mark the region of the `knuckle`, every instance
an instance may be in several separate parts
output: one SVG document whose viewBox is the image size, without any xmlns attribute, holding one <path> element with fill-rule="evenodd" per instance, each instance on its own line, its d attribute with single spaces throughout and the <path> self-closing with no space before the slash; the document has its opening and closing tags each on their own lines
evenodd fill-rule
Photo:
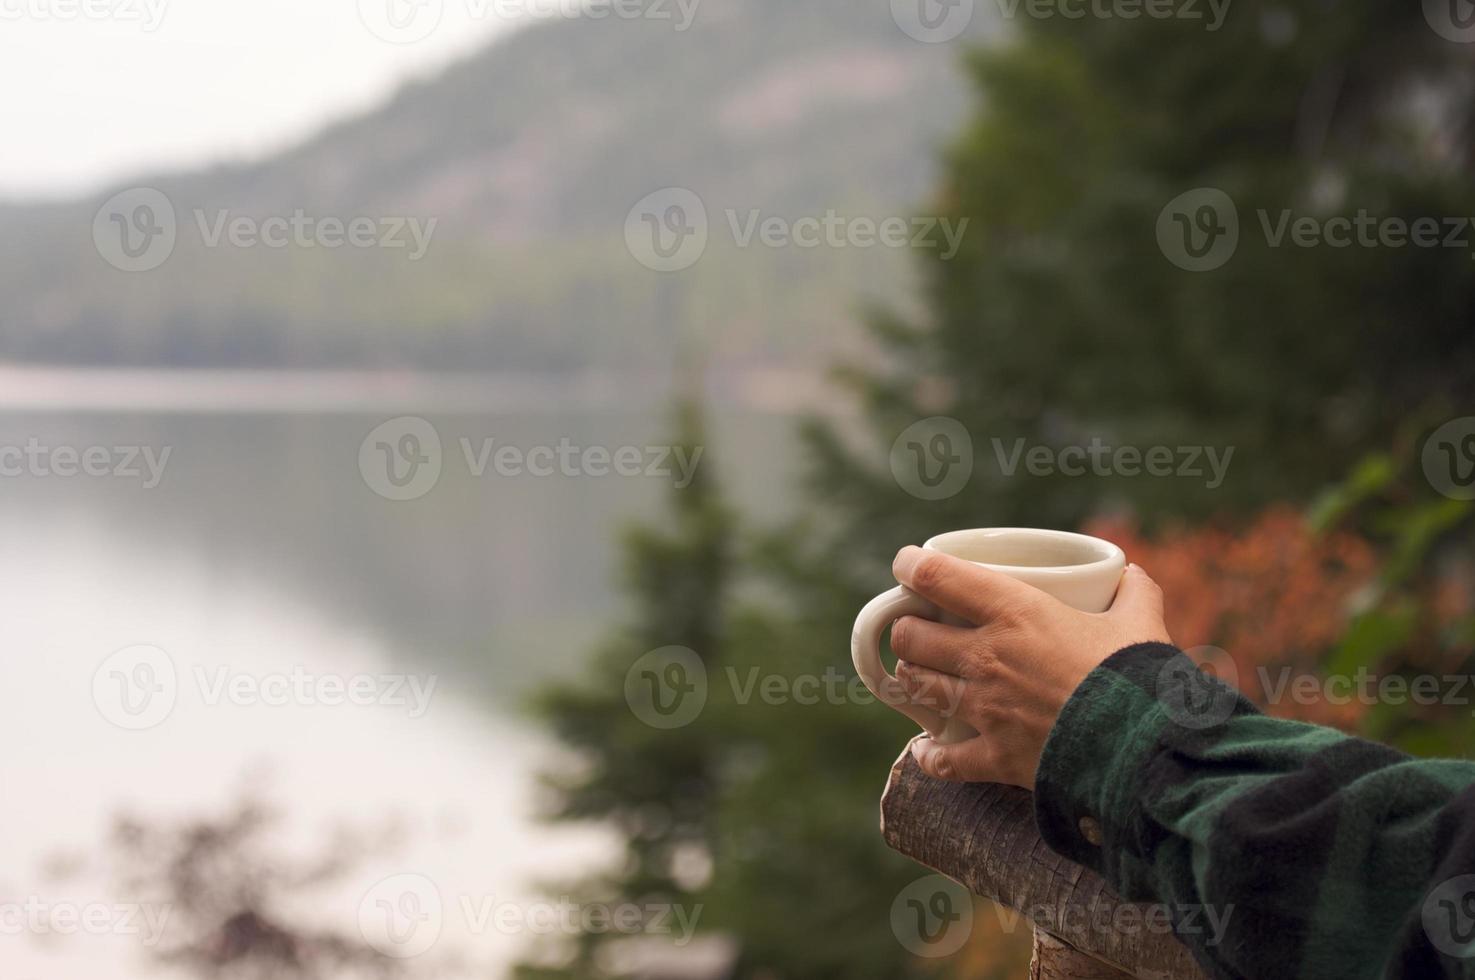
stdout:
<svg viewBox="0 0 1475 980">
<path fill-rule="evenodd" d="M 1031 637 L 1038 634 L 1038 630 L 1033 629 L 1024 620 L 993 623 L 987 635 L 987 645 L 989 657 L 997 665 L 1005 654 L 1026 647 Z"/>
<path fill-rule="evenodd" d="M 951 717 L 959 712 L 963 705 L 967 692 L 958 685 L 942 683 L 940 678 L 931 693 L 935 708 L 944 716 Z"/>
<path fill-rule="evenodd" d="M 959 708 L 968 718 L 982 719 L 988 716 L 991 697 L 986 688 L 978 684 L 969 684 L 958 694 Z"/>
<path fill-rule="evenodd" d="M 906 616 L 898 619 L 891 625 L 890 644 L 892 649 L 896 654 L 901 655 L 910 649 L 911 644 L 915 629 L 913 617 Z"/>
<path fill-rule="evenodd" d="M 978 641 L 972 648 L 963 662 L 964 676 L 974 681 L 986 681 L 998 676 L 1000 669 L 1000 662 L 996 648 L 992 642 Z"/>
<path fill-rule="evenodd" d="M 999 755 L 993 748 L 986 744 L 973 747 L 959 773 L 957 778 L 973 782 L 986 782 L 995 780 L 999 771 Z"/>
<path fill-rule="evenodd" d="M 945 692 L 941 689 L 937 675 L 928 671 L 926 674 L 920 677 L 914 688 L 914 694 L 917 701 L 931 707 L 940 708 L 945 702 Z"/>
<path fill-rule="evenodd" d="M 939 556 L 932 554 L 928 554 L 919 559 L 913 569 L 912 576 L 912 585 L 919 591 L 926 592 L 936 588 L 944 579 L 946 572 L 946 566 Z"/>
<path fill-rule="evenodd" d="M 1015 633 L 1023 630 L 1038 617 L 1043 607 L 1040 600 L 1030 595 L 1021 595 L 1012 598 L 1000 611 L 995 621 L 1004 632 Z"/>
</svg>

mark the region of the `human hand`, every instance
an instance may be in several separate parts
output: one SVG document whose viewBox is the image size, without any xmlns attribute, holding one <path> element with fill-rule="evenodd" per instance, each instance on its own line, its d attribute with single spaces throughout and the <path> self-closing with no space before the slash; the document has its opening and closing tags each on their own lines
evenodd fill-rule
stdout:
<svg viewBox="0 0 1475 980">
<path fill-rule="evenodd" d="M 1082 613 L 1039 590 L 993 570 L 938 552 L 909 546 L 897 554 L 892 568 L 897 581 L 975 626 L 954 626 L 906 616 L 892 625 L 891 646 L 899 659 L 896 676 L 912 699 L 964 720 L 981 734 L 967 741 L 943 746 L 925 736 L 914 741 L 912 751 L 924 772 L 945 780 L 1007 783 L 1031 789 L 1046 739 L 1063 706 L 1089 672 L 1116 651 L 1140 642 L 1170 642 L 1164 623 L 1161 590 L 1138 565 L 1127 566 L 1111 609 L 1103 613 Z"/>
</svg>

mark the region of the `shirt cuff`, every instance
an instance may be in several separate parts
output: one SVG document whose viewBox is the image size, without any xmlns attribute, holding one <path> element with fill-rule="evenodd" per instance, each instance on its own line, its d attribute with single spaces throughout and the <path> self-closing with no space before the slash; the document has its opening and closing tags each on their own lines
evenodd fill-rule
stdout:
<svg viewBox="0 0 1475 980">
<path fill-rule="evenodd" d="M 1169 643 L 1142 643 L 1119 650 L 1090 673 L 1068 700 L 1047 739 L 1036 776 L 1034 804 L 1037 827 L 1046 844 L 1058 853 L 1123 885 L 1140 878 L 1158 841 L 1144 813 L 1145 789 L 1141 775 L 1148 760 L 1179 738 L 1206 736 L 1236 715 L 1256 710 L 1232 688 L 1201 672 L 1188 657 Z"/>
</svg>

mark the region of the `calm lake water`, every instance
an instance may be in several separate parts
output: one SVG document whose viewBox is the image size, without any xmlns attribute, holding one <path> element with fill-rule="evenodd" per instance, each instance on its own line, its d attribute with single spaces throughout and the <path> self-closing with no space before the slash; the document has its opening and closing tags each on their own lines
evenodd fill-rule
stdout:
<svg viewBox="0 0 1475 980">
<path fill-rule="evenodd" d="M 342 825 L 402 825 L 404 844 L 372 857 L 316 903 L 313 913 L 356 934 L 360 902 L 387 875 L 414 874 L 434 882 L 445 905 L 443 935 L 428 956 L 455 955 L 483 976 L 498 976 L 526 937 L 467 928 L 462 902 L 532 902 L 540 879 L 600 864 L 612 850 L 600 832 L 555 830 L 536 824 L 533 776 L 553 752 L 520 704 L 537 679 L 576 672 L 593 641 L 623 614 L 614 586 L 618 529 L 633 519 L 660 518 L 667 481 L 645 476 L 507 473 L 473 473 L 479 455 L 508 445 L 534 466 L 538 447 L 619 448 L 658 446 L 669 432 L 663 412 L 556 407 L 520 412 L 419 413 L 441 442 L 438 480 L 415 500 L 385 499 L 400 492 L 360 466 L 366 436 L 409 406 L 282 413 L 189 405 L 68 409 L 49 385 L 43 409 L 0 408 L 0 575 L 7 646 L 0 668 L 5 707 L 7 805 L 0 812 L 0 909 L 146 903 L 151 897 L 120 893 L 105 864 L 107 829 L 120 810 L 159 821 L 223 812 L 248 783 L 286 815 L 274 845 L 310 849 Z M 715 468 L 744 508 L 767 518 L 784 513 L 796 463 L 791 421 L 780 412 L 718 412 L 701 466 Z M 142 978 L 162 975 L 137 934 L 46 934 L 6 926 L 0 915 L 6 978 Z M 427 444 L 402 442 L 404 423 L 393 423 L 364 451 L 368 460 L 425 460 Z M 322 678 L 365 683 L 359 703 L 335 703 Z M 100 475 L 62 475 L 84 463 Z"/>
</svg>

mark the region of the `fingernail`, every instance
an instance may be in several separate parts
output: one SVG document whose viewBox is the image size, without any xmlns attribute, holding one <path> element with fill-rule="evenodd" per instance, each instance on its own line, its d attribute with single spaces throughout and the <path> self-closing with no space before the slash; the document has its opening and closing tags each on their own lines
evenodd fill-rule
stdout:
<svg viewBox="0 0 1475 980">
<path fill-rule="evenodd" d="M 923 735 L 913 740 L 910 747 L 911 755 L 920 763 L 922 760 L 924 743 L 930 740 L 930 735 Z"/>
<path fill-rule="evenodd" d="M 910 571 L 914 565 L 921 550 L 915 546 L 909 544 L 898 552 L 893 562 L 893 571 L 896 576 L 900 577 Z"/>
</svg>

